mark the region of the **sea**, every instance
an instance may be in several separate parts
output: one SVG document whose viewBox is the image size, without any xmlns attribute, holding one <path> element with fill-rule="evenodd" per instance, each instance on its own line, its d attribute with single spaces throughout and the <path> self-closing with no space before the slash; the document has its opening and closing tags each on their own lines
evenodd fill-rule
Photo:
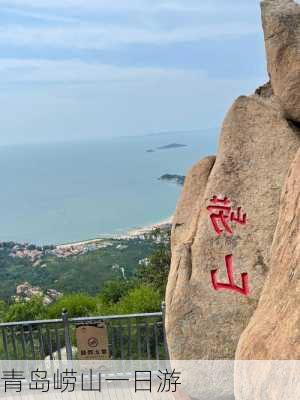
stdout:
<svg viewBox="0 0 300 400">
<path fill-rule="evenodd" d="M 217 147 L 218 128 L 197 131 L 162 133 L 140 136 L 105 138 L 73 142 L 4 146 L 0 147 L 0 241 L 26 242 L 40 245 L 68 243 L 106 236 L 124 234 L 131 230 L 157 223 L 173 216 L 182 187 L 175 184 L 157 179 L 165 173 L 185 175 L 196 162 L 206 155 L 215 154 Z M 172 143 L 185 144 L 185 148 L 157 149 Z M 146 152 L 151 149 L 155 151 Z"/>
</svg>

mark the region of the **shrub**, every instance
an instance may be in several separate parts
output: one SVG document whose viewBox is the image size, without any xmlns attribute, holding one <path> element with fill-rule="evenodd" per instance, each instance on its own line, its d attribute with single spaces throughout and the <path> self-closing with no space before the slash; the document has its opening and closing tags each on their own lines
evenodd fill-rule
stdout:
<svg viewBox="0 0 300 400">
<path fill-rule="evenodd" d="M 109 305 L 100 302 L 99 307 L 99 314 L 106 315 L 118 315 L 127 314 L 142 313 L 155 312 L 160 311 L 161 301 L 161 297 L 159 292 L 153 288 L 149 286 L 145 285 L 141 285 L 141 286 L 131 289 L 126 296 L 121 299 L 118 303 Z"/>
<path fill-rule="evenodd" d="M 8 310 L 8 305 L 4 300 L 0 300 L 0 321 L 3 322 L 5 321 Z"/>
<path fill-rule="evenodd" d="M 119 309 L 121 314 L 140 313 L 144 313 L 160 311 L 161 301 L 161 297 L 159 292 L 153 288 L 145 285 L 141 285 L 141 286 L 134 289 L 129 292 L 127 296 L 123 298 L 119 304 Z"/>
<path fill-rule="evenodd" d="M 149 259 L 149 263 L 143 265 L 138 269 L 137 273 L 137 277 L 140 282 L 144 284 L 152 286 L 155 290 L 159 291 L 162 299 L 164 298 L 170 266 L 171 260 L 171 253 L 169 247 L 163 246 L 152 254 Z"/>
<path fill-rule="evenodd" d="M 96 312 L 97 308 L 97 303 L 96 299 L 87 294 L 81 293 L 77 293 L 79 294 L 74 294 L 66 295 L 62 297 L 55 303 L 49 306 L 48 313 L 49 318 L 61 318 L 62 313 L 64 309 L 67 310 L 69 318 L 78 317 L 83 317 L 92 315 Z"/>
<path fill-rule="evenodd" d="M 115 279 L 117 280 L 113 280 L 106 282 L 100 296 L 101 300 L 103 303 L 108 305 L 118 303 L 123 297 L 127 295 L 130 290 L 133 286 L 133 282 L 119 279 Z"/>
<path fill-rule="evenodd" d="M 30 301 L 25 301 L 17 303 L 10 305 L 6 314 L 4 318 L 6 322 L 22 321 L 35 320 L 43 319 L 47 318 L 47 310 L 45 305 L 43 304 L 42 297 L 36 296 L 29 300 Z"/>
</svg>

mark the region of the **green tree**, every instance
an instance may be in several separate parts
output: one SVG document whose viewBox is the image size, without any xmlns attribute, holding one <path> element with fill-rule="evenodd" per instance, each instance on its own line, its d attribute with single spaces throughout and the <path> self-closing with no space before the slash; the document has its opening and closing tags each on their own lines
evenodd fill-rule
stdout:
<svg viewBox="0 0 300 400">
<path fill-rule="evenodd" d="M 164 298 L 170 266 L 171 260 L 171 251 L 167 246 L 163 246 L 153 253 L 148 260 L 148 262 L 144 262 L 142 266 L 137 270 L 137 276 L 138 280 L 144 284 L 148 285 L 152 287 L 160 293 L 162 299 Z"/>
<path fill-rule="evenodd" d="M 100 297 L 103 303 L 108 305 L 118 303 L 123 297 L 127 295 L 129 291 L 133 288 L 134 284 L 133 280 L 115 279 L 117 280 L 113 280 L 106 282 L 102 291 Z"/>
<path fill-rule="evenodd" d="M 161 303 L 161 297 L 159 292 L 152 287 L 144 285 L 140 285 L 142 286 L 135 288 L 129 292 L 127 296 L 126 296 L 120 301 L 118 305 L 118 309 L 119 313 L 123 314 L 140 313 L 144 313 L 155 312 L 160 311 Z"/>
<path fill-rule="evenodd" d="M 160 311 L 161 301 L 161 297 L 159 292 L 152 287 L 145 285 L 141 285 L 138 287 L 136 287 L 130 290 L 127 295 L 122 298 L 118 303 L 112 304 L 106 304 L 100 302 L 98 310 L 99 314 L 106 315 L 116 315 L 138 313 L 142 313 L 155 312 Z"/>
<path fill-rule="evenodd" d="M 43 319 L 47 318 L 47 307 L 43 303 L 42 296 L 36 296 L 28 301 L 26 301 L 15 303 L 9 306 L 8 310 L 4 318 L 6 322 L 22 321 L 35 320 Z"/>
<path fill-rule="evenodd" d="M 49 306 L 48 313 L 49 318 L 61 318 L 62 313 L 64 309 L 67 310 L 69 317 L 82 317 L 89 316 L 95 314 L 97 307 L 97 302 L 96 298 L 86 294 L 82 293 L 78 293 L 76 294 L 72 294 L 61 297 L 58 301 L 53 304 Z"/>
<path fill-rule="evenodd" d="M 7 303 L 3 300 L 0 300 L 0 321 L 3 322 L 5 321 L 6 315 L 8 311 L 8 307 L 9 307 Z"/>
</svg>

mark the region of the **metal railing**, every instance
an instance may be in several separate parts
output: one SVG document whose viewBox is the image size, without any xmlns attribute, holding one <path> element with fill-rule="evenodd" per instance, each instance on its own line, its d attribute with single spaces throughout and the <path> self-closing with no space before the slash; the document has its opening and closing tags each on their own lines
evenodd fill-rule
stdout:
<svg viewBox="0 0 300 400">
<path fill-rule="evenodd" d="M 61 319 L 34 321 L 28 321 L 5 323 L 0 323 L 0 359 L 9 360 L 41 360 L 45 359 L 56 360 L 70 360 L 78 358 L 76 344 L 76 327 L 83 325 L 92 325 L 104 321 L 107 327 L 110 357 L 114 360 L 163 360 L 168 359 L 168 352 L 166 344 L 164 324 L 164 307 L 162 307 L 162 312 L 138 314 L 105 316 L 78 318 L 68 318 L 68 312 L 64 311 Z"/>
</svg>

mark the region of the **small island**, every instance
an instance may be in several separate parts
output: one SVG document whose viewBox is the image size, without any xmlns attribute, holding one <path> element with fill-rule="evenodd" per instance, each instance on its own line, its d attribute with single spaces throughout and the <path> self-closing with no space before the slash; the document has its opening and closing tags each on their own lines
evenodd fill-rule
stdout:
<svg viewBox="0 0 300 400">
<path fill-rule="evenodd" d="M 188 146 L 184 144 L 172 143 L 170 144 L 158 147 L 156 148 L 159 150 L 175 149 L 178 148 L 186 147 Z"/>
<path fill-rule="evenodd" d="M 159 178 L 157 179 L 170 182 L 175 183 L 179 185 L 183 186 L 185 180 L 185 176 L 173 174 L 164 174 Z"/>
<path fill-rule="evenodd" d="M 156 150 L 167 150 L 180 148 L 187 147 L 187 145 L 183 144 L 176 143 L 172 143 L 167 145 L 157 147 Z M 152 153 L 156 151 L 153 149 L 149 149 L 145 151 L 148 153 Z"/>
</svg>

